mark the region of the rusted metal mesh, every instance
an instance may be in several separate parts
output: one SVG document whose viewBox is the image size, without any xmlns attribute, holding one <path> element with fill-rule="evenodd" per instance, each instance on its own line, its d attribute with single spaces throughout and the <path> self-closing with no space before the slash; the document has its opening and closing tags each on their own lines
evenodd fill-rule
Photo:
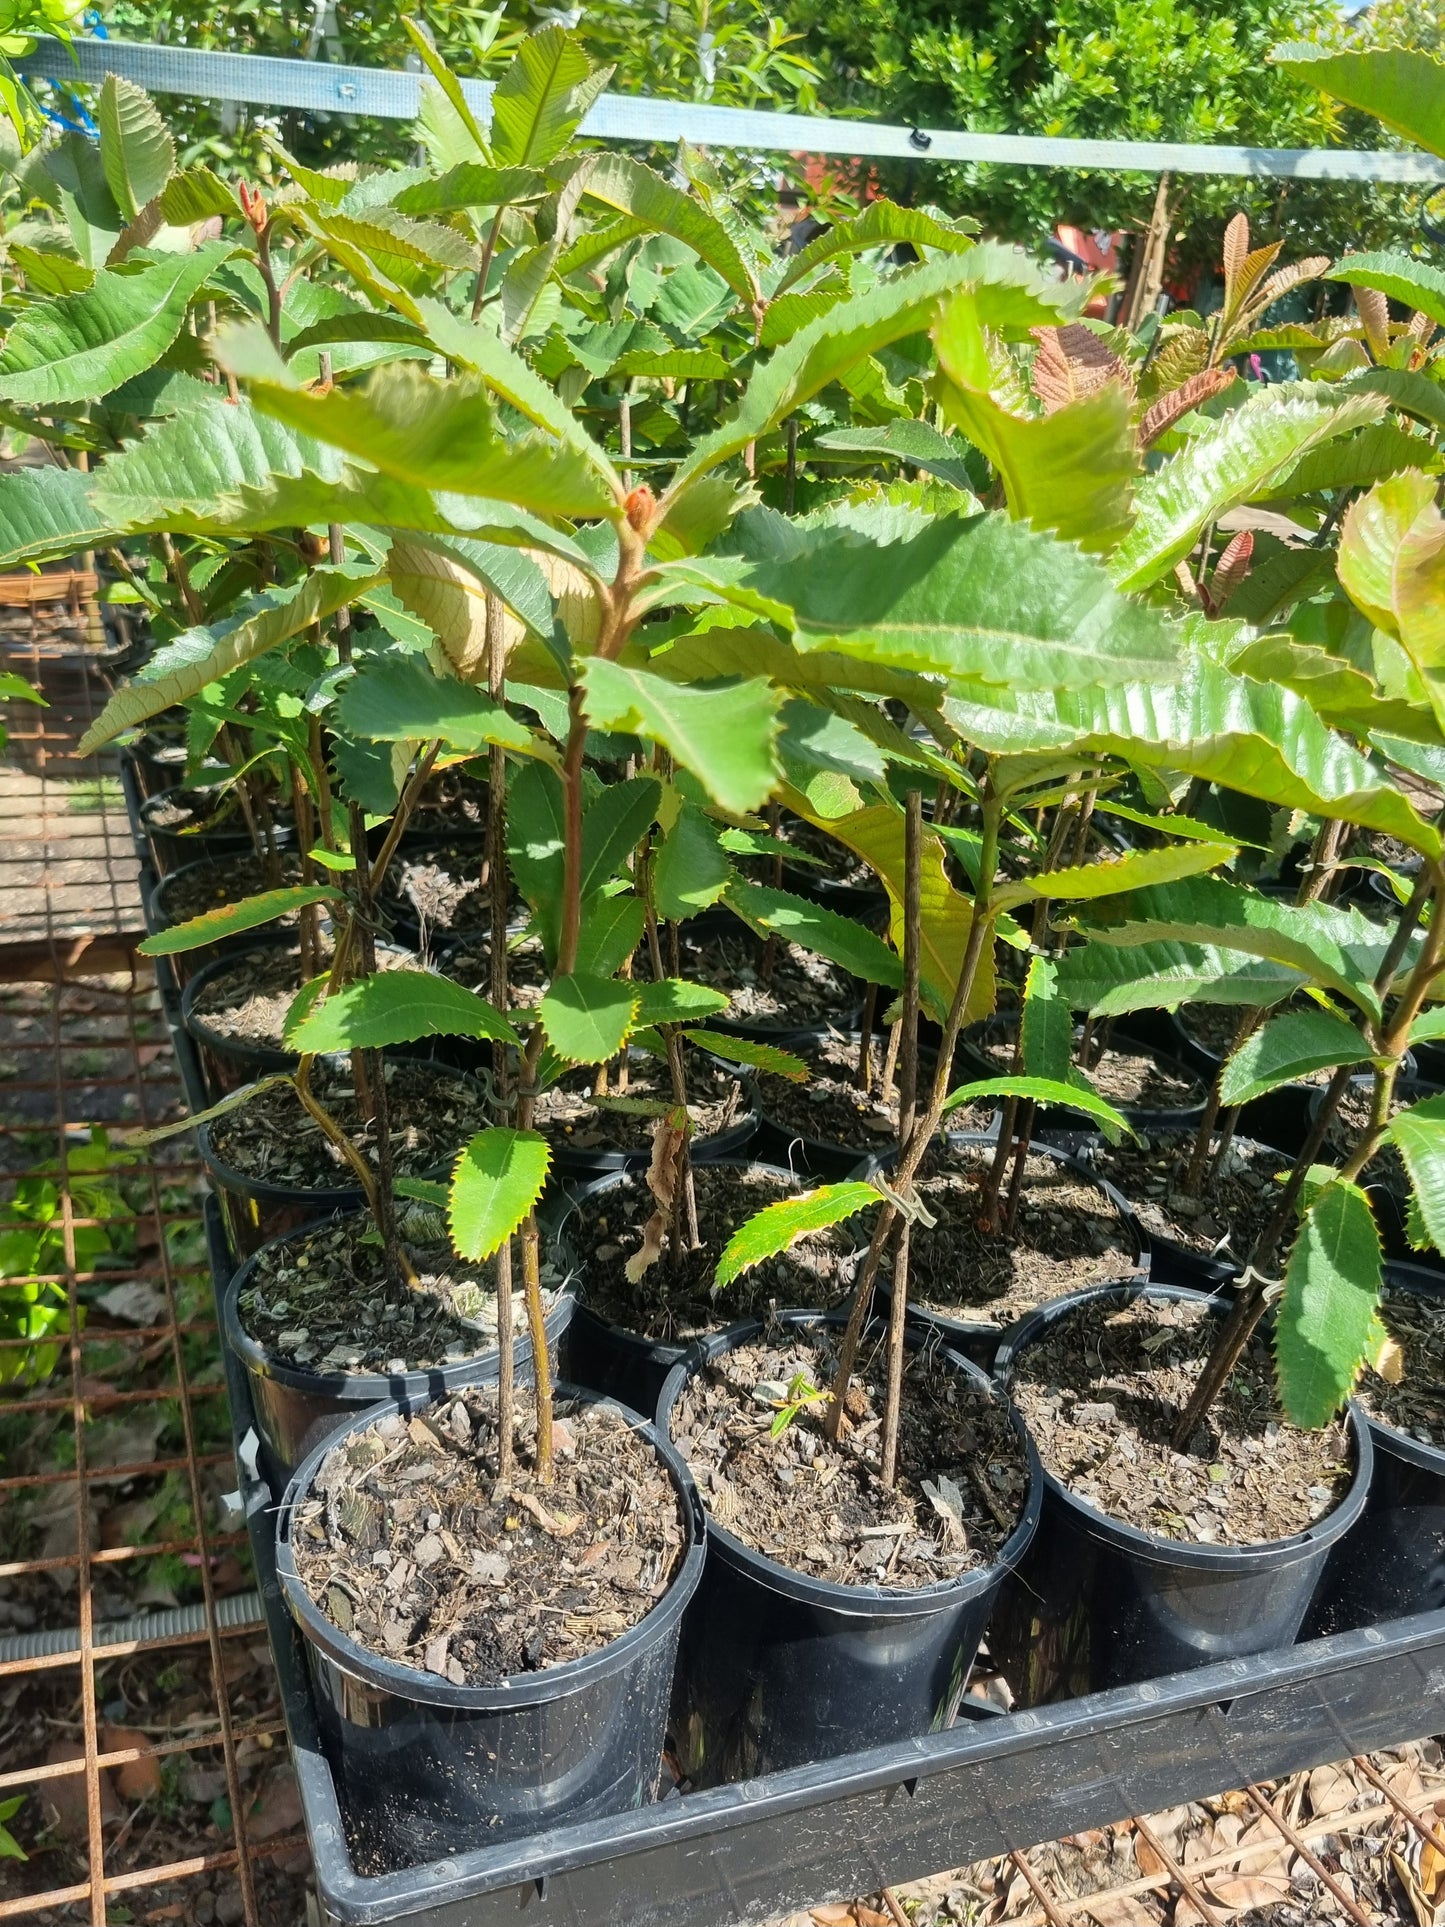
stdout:
<svg viewBox="0 0 1445 1927">
<path fill-rule="evenodd" d="M 136 862 L 112 763 L 75 759 L 72 747 L 103 701 L 95 609 L 66 595 L 0 607 L 0 663 L 42 687 L 52 707 L 9 704 L 10 763 L 0 771 L 0 1816 L 27 1859 L 0 1856 L 0 1921 L 165 1920 L 301 1927 L 309 1859 L 244 1534 L 224 1499 L 236 1480 L 201 1217 L 202 1174 L 189 1137 L 127 1153 L 117 1134 L 184 1114 L 184 1099 L 154 979 L 129 948 L 142 928 Z"/>
</svg>

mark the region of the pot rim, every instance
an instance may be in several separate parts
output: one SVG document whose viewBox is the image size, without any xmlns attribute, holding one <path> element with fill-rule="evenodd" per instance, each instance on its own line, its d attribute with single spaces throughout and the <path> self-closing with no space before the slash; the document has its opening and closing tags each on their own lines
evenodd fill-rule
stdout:
<svg viewBox="0 0 1445 1927">
<path fill-rule="evenodd" d="M 472 1714 L 503 1713 L 566 1698 L 627 1667 L 640 1648 L 652 1646 L 669 1633 L 698 1589 L 708 1547 L 704 1509 L 684 1458 L 651 1422 L 617 1401 L 560 1381 L 555 1390 L 559 1402 L 604 1406 L 617 1412 L 652 1445 L 667 1472 L 683 1518 L 686 1544 L 682 1562 L 665 1593 L 634 1626 L 579 1659 L 483 1687 L 460 1685 L 369 1652 L 340 1630 L 318 1609 L 298 1577 L 292 1556 L 290 1532 L 296 1506 L 309 1488 L 324 1457 L 342 1438 L 391 1412 L 415 1412 L 437 1402 L 434 1394 L 417 1401 L 392 1396 L 347 1417 L 321 1439 L 291 1475 L 278 1505 L 275 1537 L 277 1574 L 287 1608 L 307 1639 L 345 1673 L 368 1686 L 407 1700 Z"/>
<path fill-rule="evenodd" d="M 1373 1450 L 1368 1420 L 1358 1402 L 1351 1398 L 1346 1415 L 1357 1457 L 1349 1488 L 1335 1506 L 1320 1519 L 1298 1533 L 1248 1546 L 1211 1546 L 1150 1533 L 1118 1520 L 1079 1496 L 1045 1468 L 1043 1476 L 1050 1495 L 1081 1517 L 1090 1535 L 1135 1558 L 1155 1564 L 1230 1574 L 1249 1574 L 1262 1566 L 1292 1564 L 1296 1558 L 1332 1546 L 1358 1520 L 1368 1502 L 1373 1466 Z M 1101 1285 L 1056 1299 L 1030 1313 L 1006 1334 L 995 1355 L 994 1376 L 1007 1387 L 1018 1355 L 1049 1326 L 1080 1307 L 1112 1300 L 1121 1306 L 1147 1296 L 1173 1303 L 1200 1303 L 1224 1312 L 1231 1302 L 1226 1294 L 1140 1280 Z"/>
<path fill-rule="evenodd" d="M 923 1618 L 985 1592 L 1020 1562 L 1032 1539 L 1042 1511 L 1045 1474 L 1028 1430 L 1005 1388 L 938 1336 L 916 1327 L 905 1328 L 904 1343 L 912 1351 L 929 1350 L 963 1375 L 977 1389 L 1002 1402 L 1023 1449 L 1029 1473 L 1028 1491 L 1017 1523 L 990 1564 L 931 1585 L 908 1590 L 870 1585 L 850 1585 L 812 1577 L 752 1548 L 721 1524 L 705 1507 L 708 1536 L 729 1564 L 745 1567 L 751 1579 L 798 1603 L 860 1618 Z M 847 1311 L 781 1310 L 770 1319 L 748 1318 L 694 1342 L 671 1370 L 658 1398 L 657 1423 L 670 1440 L 670 1416 L 688 1379 L 713 1358 L 779 1326 L 847 1326 Z M 880 1336 L 885 1328 L 875 1321 L 868 1330 Z"/>
</svg>

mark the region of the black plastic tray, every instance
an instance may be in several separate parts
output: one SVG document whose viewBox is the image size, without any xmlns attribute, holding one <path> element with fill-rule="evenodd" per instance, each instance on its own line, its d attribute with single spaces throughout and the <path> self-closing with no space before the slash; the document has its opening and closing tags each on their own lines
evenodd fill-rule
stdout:
<svg viewBox="0 0 1445 1927">
<path fill-rule="evenodd" d="M 337 1927 L 401 1921 L 419 1927 L 496 1927 L 522 1919 L 535 1927 L 692 1927 L 762 1921 L 797 1908 L 838 1900 L 1227 1789 L 1420 1737 L 1445 1727 L 1445 1612 L 1428 1614 L 1036 1710 L 970 1721 L 944 1733 L 759 1780 L 664 1801 L 640 1810 L 377 1878 L 354 1871 L 333 1779 L 319 1743 L 303 1653 L 277 1586 L 273 1552 L 273 1494 L 241 1469 L 241 1489 L 325 1920 Z M 252 1422 L 244 1376 L 228 1355 L 225 1364 L 238 1447 Z M 213 1201 L 207 1200 L 207 1222 L 218 1287 L 230 1264 Z"/>
</svg>

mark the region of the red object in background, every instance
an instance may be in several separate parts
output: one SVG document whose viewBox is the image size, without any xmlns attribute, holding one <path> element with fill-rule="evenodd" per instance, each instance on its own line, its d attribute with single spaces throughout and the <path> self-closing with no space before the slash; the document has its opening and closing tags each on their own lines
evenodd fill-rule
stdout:
<svg viewBox="0 0 1445 1927">
<path fill-rule="evenodd" d="M 1081 261 L 1091 272 L 1107 272 L 1123 278 L 1124 270 L 1121 259 L 1123 244 L 1128 237 L 1121 231 L 1085 230 L 1061 224 L 1055 231 L 1059 245 Z M 1084 311 L 1091 318 L 1104 318 L 1108 305 L 1108 296 L 1100 296 L 1090 302 Z"/>
</svg>

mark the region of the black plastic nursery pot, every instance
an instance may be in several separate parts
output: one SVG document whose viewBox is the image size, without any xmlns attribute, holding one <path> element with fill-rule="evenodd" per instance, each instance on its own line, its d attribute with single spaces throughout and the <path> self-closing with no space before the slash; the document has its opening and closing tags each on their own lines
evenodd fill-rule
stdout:
<svg viewBox="0 0 1445 1927">
<path fill-rule="evenodd" d="M 393 1373 L 322 1373 L 276 1358 L 244 1330 L 239 1313 L 238 1297 L 246 1288 L 259 1254 L 253 1253 L 235 1270 L 221 1294 L 220 1315 L 224 1343 L 245 1374 L 257 1432 L 273 1485 L 285 1480 L 337 1423 L 384 1401 L 406 1401 L 416 1408 L 464 1386 L 494 1383 L 499 1372 L 499 1353 L 495 1348 L 422 1370 Z M 564 1287 L 546 1313 L 545 1326 L 554 1357 L 572 1316 L 573 1298 Z M 518 1305 L 514 1331 L 514 1370 L 524 1383 L 531 1373 L 532 1351 L 526 1323 Z"/>
<path fill-rule="evenodd" d="M 143 897 L 144 911 L 148 934 L 155 936 L 184 920 L 174 907 L 178 893 L 194 879 L 214 882 L 216 901 L 207 908 L 228 907 L 233 900 L 229 893 L 232 882 L 233 855 L 230 861 L 202 857 L 158 879 Z M 254 944 L 255 931 L 243 931 L 172 954 L 171 960 L 178 986 L 182 987 L 208 962 L 229 951 Z"/>
<path fill-rule="evenodd" d="M 982 1316 L 956 1315 L 909 1302 L 909 1323 L 934 1334 L 945 1344 L 983 1368 L 992 1370 L 1002 1337 L 1021 1328 L 1022 1320 L 1001 1322 Z M 1152 1276 L 1152 1242 L 1126 1197 L 1108 1180 L 1084 1163 L 1075 1153 L 1039 1139 L 1030 1142 L 1030 1154 L 1051 1160 L 1103 1193 L 1113 1207 L 1134 1248 L 1133 1275 L 1142 1281 Z M 948 1134 L 943 1141 L 949 1146 L 993 1149 L 997 1143 L 997 1121 L 992 1132 Z M 891 1277 L 886 1266 L 882 1267 L 875 1288 L 878 1303 L 885 1304 L 891 1301 Z M 887 1164 L 875 1158 L 853 1169 L 851 1176 L 865 1180 Z"/>
<path fill-rule="evenodd" d="M 1019 1415 L 1009 1412 L 1031 1468 L 1029 1490 L 1020 1519 L 992 1565 L 945 1584 L 909 1591 L 829 1582 L 790 1568 L 748 1547 L 708 1512 L 708 1562 L 684 1627 L 673 1709 L 673 1736 L 684 1771 L 698 1787 L 745 1779 L 849 1754 L 864 1734 L 874 1745 L 903 1740 L 952 1727 L 999 1588 L 1034 1536 L 1042 1502 L 1042 1472 Z M 749 1319 L 697 1343 L 669 1374 L 658 1401 L 657 1423 L 670 1439 L 672 1415 L 689 1379 L 715 1358 L 774 1329 L 843 1328 L 846 1314 L 784 1311 L 771 1324 Z M 961 1355 L 916 1330 L 904 1334 L 910 1351 L 925 1349 L 979 1389 L 997 1396 L 985 1374 Z"/>
<path fill-rule="evenodd" d="M 224 862 L 227 858 L 250 852 L 254 846 L 238 809 L 234 809 L 214 828 L 204 827 L 211 820 L 198 809 L 192 812 L 190 824 L 169 827 L 161 820 L 176 813 L 185 799 L 204 795 L 177 785 L 145 798 L 139 809 L 140 824 L 157 876 L 164 876 L 188 863 L 203 859 Z M 275 834 L 280 848 L 294 839 L 289 826 L 278 825 Z"/>
<path fill-rule="evenodd" d="M 552 1136 L 553 1168 L 559 1177 L 579 1183 L 602 1176 L 647 1170 L 652 1154 L 650 1142 L 633 1149 L 611 1149 L 575 1145 L 562 1135 Z M 756 1089 L 751 1079 L 733 1066 L 726 1066 L 741 1085 L 745 1107 L 727 1129 L 708 1135 L 696 1135 L 691 1142 L 691 1154 L 695 1162 L 716 1162 L 736 1159 L 753 1149 L 761 1124 Z"/>
<path fill-rule="evenodd" d="M 1373 1471 L 1366 1513 L 1334 1549 L 1309 1618 L 1309 1631 L 1320 1634 L 1349 1630 L 1408 1615 L 1445 1609 L 1445 1450 L 1366 1414 L 1373 1450 Z M 1408 1295 L 1430 1304 L 1445 1318 L 1445 1279 L 1440 1272 L 1404 1263 L 1385 1266 L 1386 1295 Z"/>
<path fill-rule="evenodd" d="M 874 1136 L 868 1141 L 854 1144 L 793 1129 L 776 1115 L 765 1087 L 760 1086 L 758 1100 L 758 1133 L 754 1148 L 759 1157 L 823 1184 L 848 1179 L 865 1160 L 872 1159 L 877 1167 L 891 1162 L 898 1156 L 898 1141 Z M 815 1049 L 836 1033 L 823 1029 L 795 1035 L 785 1048 L 809 1061 Z M 932 1081 L 935 1063 L 934 1053 L 920 1053 L 920 1080 Z M 845 1035 L 844 1042 L 855 1057 L 861 1050 L 861 1031 Z"/>
<path fill-rule="evenodd" d="M 461 911 L 461 921 L 454 923 L 421 916 L 415 904 L 399 888 L 401 877 L 408 863 L 423 863 L 452 854 L 465 875 L 480 877 L 486 857 L 486 831 L 455 831 L 444 835 L 414 830 L 404 835 L 392 861 L 378 908 L 395 941 L 409 950 L 436 952 L 440 947 L 454 943 L 473 942 L 490 936 L 490 909 L 484 902 L 474 911 Z"/>
<path fill-rule="evenodd" d="M 1348 1419 L 1357 1462 L 1346 1496 L 1328 1515 L 1301 1533 L 1253 1546 L 1220 1546 L 1178 1541 L 1135 1529 L 1080 1499 L 1045 1469 L 1043 1514 L 1030 1551 L 1002 1595 L 990 1632 L 990 1651 L 1004 1667 L 1021 1705 L 1028 1707 L 1291 1646 L 1304 1622 L 1331 1551 L 1360 1520 L 1369 1498 L 1373 1460 L 1370 1427 L 1352 1402 Z M 1212 1302 L 1207 1294 L 1179 1287 L 1121 1283 L 1054 1300 L 1018 1325 L 999 1348 L 995 1376 L 1006 1386 L 1018 1359 L 1050 1326 L 1083 1307 L 1121 1306 L 1144 1296 L 1169 1302 Z"/>
<path fill-rule="evenodd" d="M 484 1687 L 465 1687 L 366 1651 L 319 1611 L 295 1571 L 290 1537 L 294 1512 L 331 1448 L 349 1431 L 391 1413 L 409 1414 L 425 1403 L 402 1396 L 354 1417 L 316 1443 L 287 1485 L 276 1522 L 276 1569 L 287 1607 L 302 1632 L 323 1748 L 350 1816 L 353 1836 L 364 1839 L 373 1868 L 390 1870 L 532 1835 L 562 1821 L 573 1825 L 631 1811 L 654 1797 L 661 1771 L 671 1685 L 681 1620 L 703 1574 L 707 1542 L 701 1504 L 684 1460 L 645 1418 L 615 1406 L 653 1447 L 668 1473 L 685 1521 L 686 1547 L 681 1567 L 664 1596 L 638 1624 L 587 1657 Z M 599 1403 L 595 1395 L 563 1384 L 556 1388 L 561 1411 L 572 1402 Z"/>
<path fill-rule="evenodd" d="M 1409 1240 L 1407 1221 L 1407 1195 L 1404 1184 L 1381 1172 L 1379 1159 L 1368 1164 L 1360 1180 L 1371 1201 L 1386 1260 L 1431 1271 L 1445 1270 L 1445 1259 L 1431 1245 L 1420 1251 Z M 1407 1052 L 1405 1064 L 1393 1087 L 1396 1102 L 1411 1106 L 1431 1098 L 1445 1096 L 1445 1087 L 1416 1076 L 1413 1058 Z M 1308 1120 L 1313 1126 L 1323 1102 L 1326 1086 L 1320 1085 L 1309 1089 Z M 1373 1075 L 1366 1073 L 1351 1078 L 1352 1090 L 1368 1095 L 1373 1085 Z M 1327 1160 L 1334 1156 L 1327 1134 L 1320 1156 Z"/>
</svg>

